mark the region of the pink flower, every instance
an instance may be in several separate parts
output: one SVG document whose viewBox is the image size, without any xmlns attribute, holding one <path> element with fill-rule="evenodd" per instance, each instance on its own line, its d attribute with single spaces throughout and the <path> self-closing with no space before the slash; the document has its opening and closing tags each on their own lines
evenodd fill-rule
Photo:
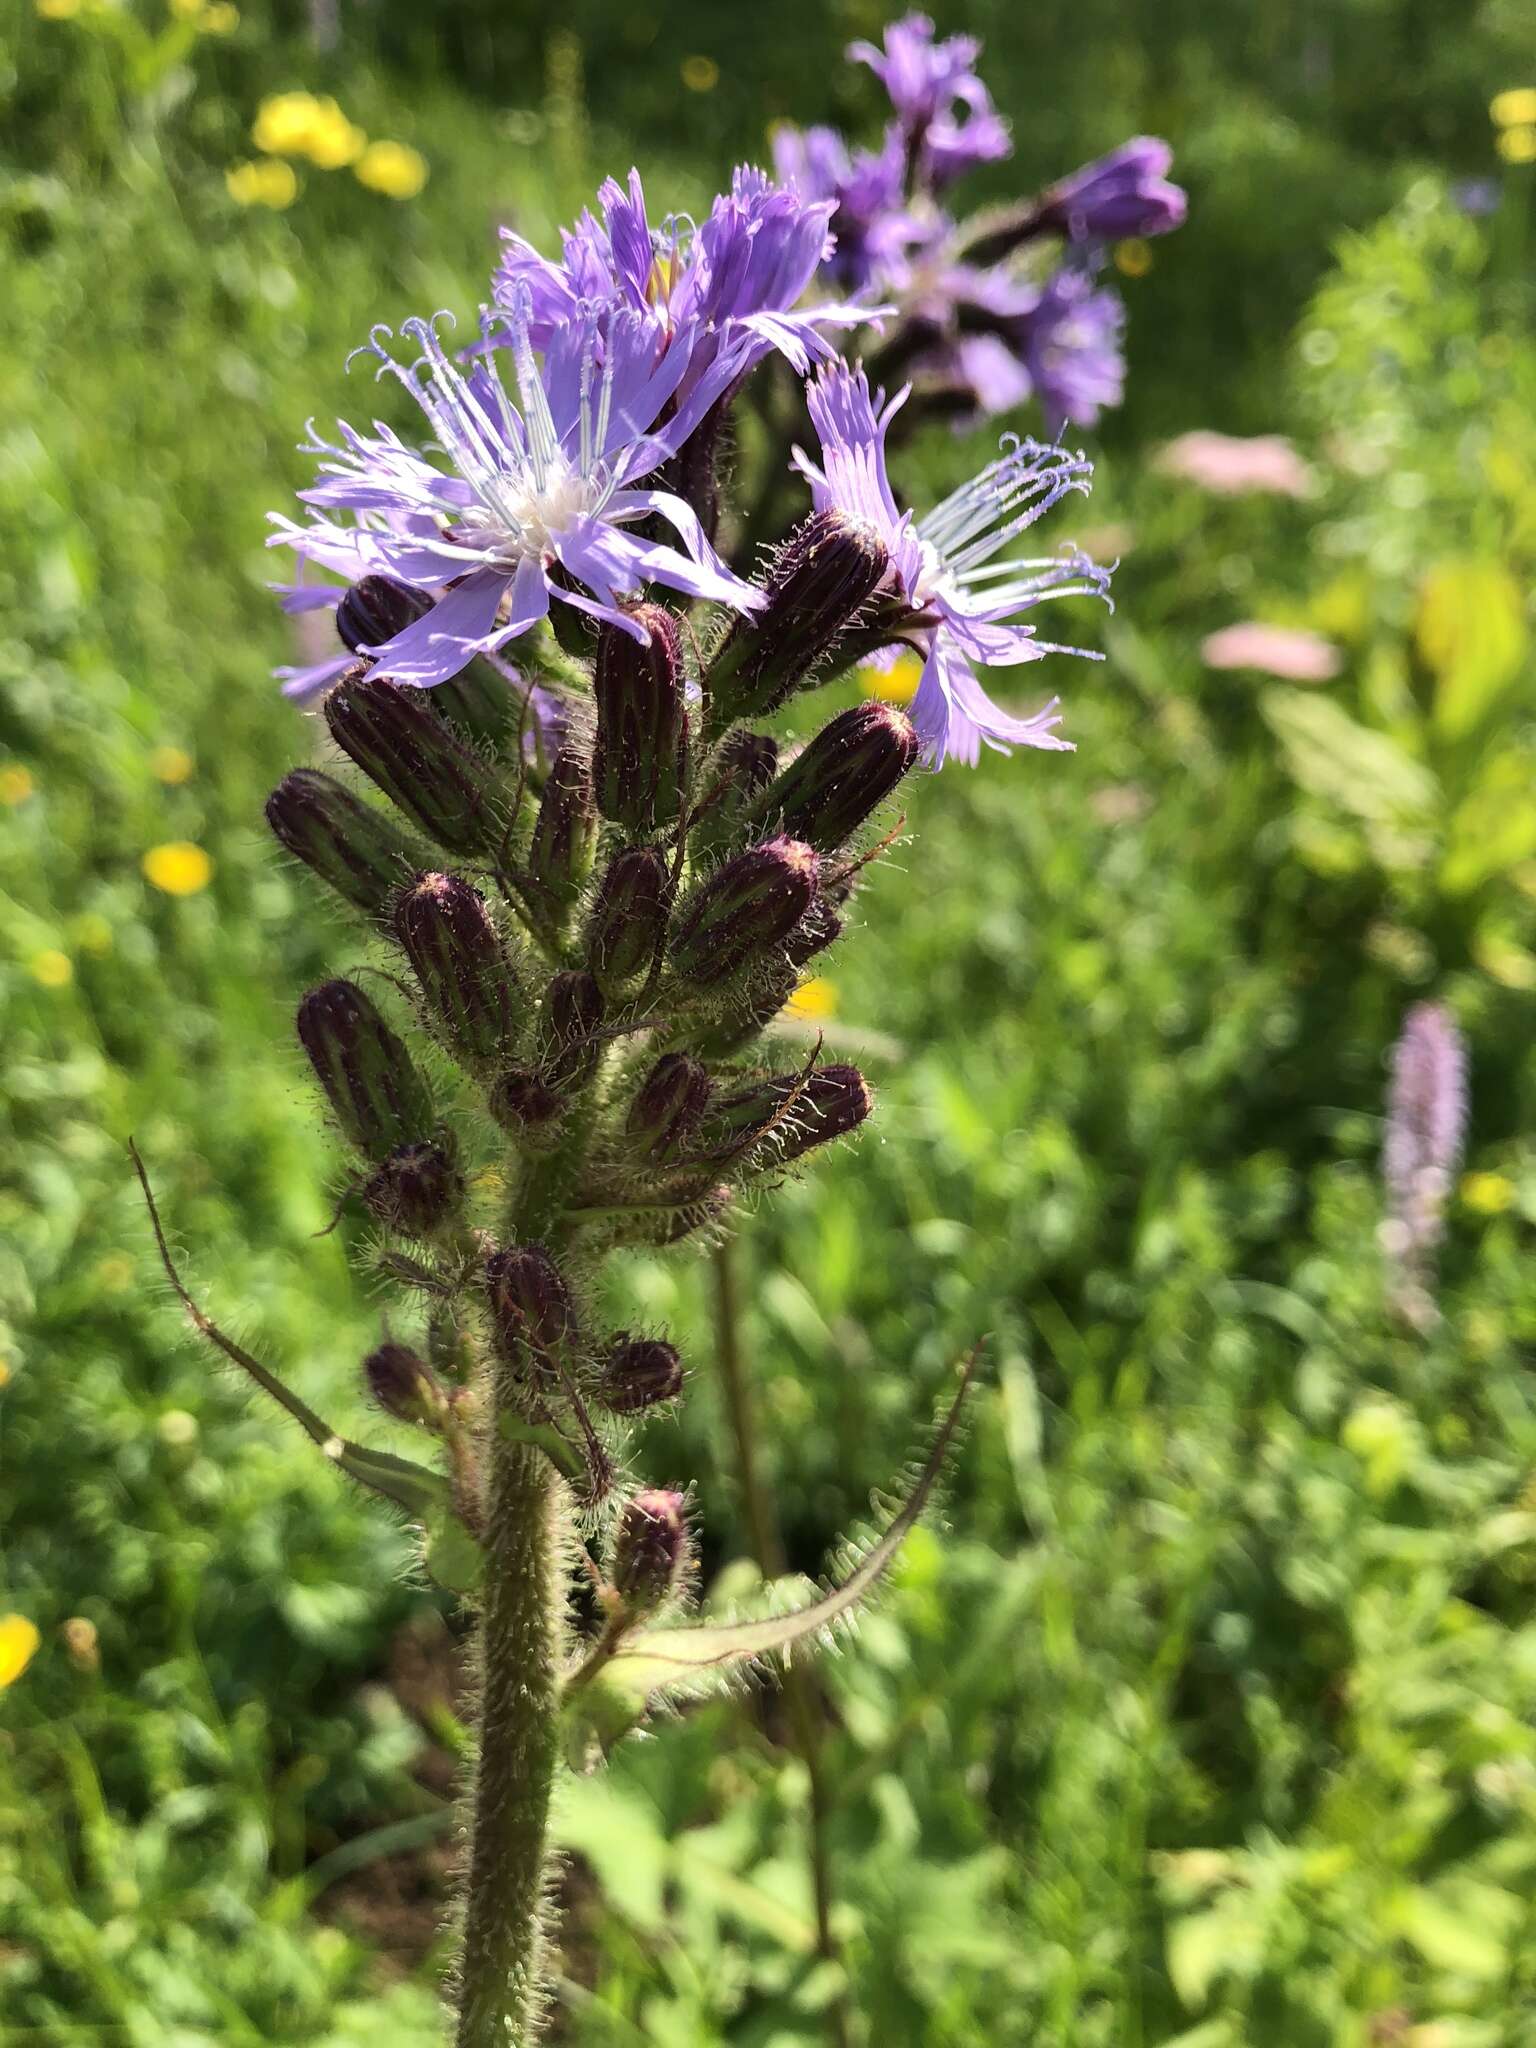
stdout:
<svg viewBox="0 0 1536 2048">
<path fill-rule="evenodd" d="M 1316 482 L 1312 471 L 1287 438 L 1277 435 L 1235 437 L 1209 430 L 1191 431 L 1166 444 L 1155 459 L 1161 471 L 1222 495 L 1264 492 L 1299 498 L 1310 496 Z"/>
<path fill-rule="evenodd" d="M 1200 650 L 1207 666 L 1217 670 L 1252 669 L 1291 681 L 1316 683 L 1326 681 L 1338 673 L 1342 663 L 1338 650 L 1321 636 L 1305 630 L 1249 621 L 1224 628 L 1206 637 Z"/>
</svg>

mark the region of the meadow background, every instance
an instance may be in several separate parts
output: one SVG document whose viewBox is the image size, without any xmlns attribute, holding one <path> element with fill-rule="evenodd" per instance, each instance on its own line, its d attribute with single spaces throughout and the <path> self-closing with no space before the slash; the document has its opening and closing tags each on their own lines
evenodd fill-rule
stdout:
<svg viewBox="0 0 1536 2048">
<path fill-rule="evenodd" d="M 1061 677 L 1076 754 L 949 769 L 910 804 L 917 842 L 875 876 L 825 999 L 832 1043 L 866 1053 L 883 1105 L 875 1132 L 753 1215 L 734 1248 L 765 1472 L 788 1563 L 806 1573 L 913 1453 L 958 1352 L 989 1330 L 992 1359 L 941 1523 L 919 1531 L 854 1649 L 820 1666 L 838 1963 L 814 1953 L 804 1768 L 771 1692 L 687 1714 L 572 1791 L 558 2039 L 585 2044 L 1047 2048 L 1526 2048 L 1536 2036 L 1536 1070 L 1536 680 L 1528 589 L 1536 560 L 1535 115 L 1490 123 L 1493 94 L 1536 84 L 1536 30 L 1524 0 L 976 2 L 940 24 L 976 29 L 1018 152 L 990 189 L 1024 191 L 1139 130 L 1168 135 L 1192 201 L 1186 230 L 1118 259 L 1131 316 L 1128 403 L 1088 435 L 1100 481 L 1078 535 L 1122 556 L 1105 666 Z M 276 859 L 260 824 L 264 793 L 311 742 L 267 675 L 292 649 L 264 588 L 263 515 L 299 481 L 302 422 L 360 402 L 341 362 L 374 320 L 477 299 L 499 221 L 540 238 L 635 159 L 657 201 L 696 209 L 780 117 L 875 123 L 876 89 L 838 56 L 880 8 L 562 5 L 8 0 L 0 30 L 0 1361 L 0 1606 L 40 1630 L 38 1653 L 0 1694 L 0 2033 L 27 2048 L 427 2048 L 457 1754 L 453 1610 L 411 1572 L 409 1542 L 197 1350 L 157 1273 L 123 1147 L 136 1134 L 200 1295 L 340 1425 L 385 1441 L 356 1384 L 377 1316 L 329 1222 L 337 1163 L 291 1043 L 295 998 L 337 962 L 343 933 Z M 1378 1172 L 1386 1054 L 1411 1001 L 1451 1003 L 1472 1050 L 1470 1156 L 1449 1208 L 1438 1332 L 1415 1337 L 1385 1313 Z M 654 1479 L 698 1477 L 707 1591 L 743 1587 L 752 1543 L 713 1356 L 712 1267 L 634 1258 L 622 1277 L 626 1315 L 672 1326 L 696 1370 L 687 1412 L 649 1438 Z M 1156 467 L 1163 439 L 1196 428 L 1291 434 L 1316 477 L 1306 499 L 1212 496 Z M 1339 649 L 1338 675 L 1313 686 L 1203 664 L 1205 636 L 1245 618 L 1314 629 Z M 332 168 L 252 142 L 264 100 L 325 94 L 384 151 Z M 957 481 L 981 448 L 938 431 L 905 458 L 915 496 Z"/>
</svg>

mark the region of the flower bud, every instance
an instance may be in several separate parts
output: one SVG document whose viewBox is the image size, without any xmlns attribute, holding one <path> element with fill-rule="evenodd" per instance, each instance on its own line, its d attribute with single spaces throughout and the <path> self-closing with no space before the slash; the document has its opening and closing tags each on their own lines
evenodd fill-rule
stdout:
<svg viewBox="0 0 1536 2048">
<path fill-rule="evenodd" d="M 413 585 L 382 575 L 370 574 L 353 583 L 340 598 L 336 611 L 336 633 L 350 651 L 365 657 L 428 612 L 435 602 L 429 593 Z"/>
<path fill-rule="evenodd" d="M 370 1353 L 363 1363 L 365 1389 L 377 1405 L 400 1420 L 437 1429 L 450 1408 L 447 1393 L 428 1365 L 409 1346 L 389 1340 Z"/>
<path fill-rule="evenodd" d="M 678 618 L 664 607 L 640 602 L 628 608 L 630 616 L 647 629 L 649 644 L 645 646 L 621 628 L 605 623 L 598 637 L 593 686 L 598 718 L 592 768 L 597 801 L 601 814 L 632 833 L 647 833 L 674 820 L 678 813 L 686 765 L 688 723 L 684 700 L 684 676 Z"/>
<path fill-rule="evenodd" d="M 705 987 L 718 984 L 749 964 L 766 959 L 787 937 L 815 900 L 820 860 L 813 847 L 781 835 L 734 855 L 710 876 L 686 906 L 672 940 L 672 961 L 679 976 Z"/>
<path fill-rule="evenodd" d="M 711 1093 L 711 1080 L 705 1067 L 685 1053 L 677 1052 L 662 1056 L 651 1069 L 635 1095 L 626 1120 L 625 1135 L 639 1153 L 658 1164 L 669 1163 L 680 1157 L 690 1136 L 698 1127 Z"/>
<path fill-rule="evenodd" d="M 414 1237 L 429 1238 L 456 1222 L 462 1212 L 465 1190 L 464 1178 L 451 1151 L 439 1143 L 423 1142 L 395 1148 L 378 1168 L 363 1192 L 368 1207 L 385 1226 Z"/>
<path fill-rule="evenodd" d="M 345 1136 L 368 1158 L 380 1166 L 396 1148 L 422 1143 L 435 1128 L 430 1096 L 405 1047 L 366 994 L 352 982 L 336 979 L 321 986 L 302 999 L 297 1016 L 298 1035 Z"/>
<path fill-rule="evenodd" d="M 546 999 L 543 1022 L 544 1057 L 541 1070 L 547 1082 L 557 1090 L 573 1091 L 586 1085 L 595 1073 L 603 1047 L 599 1033 L 606 1013 L 602 992 L 594 976 L 586 971 L 563 971 L 552 977 Z"/>
<path fill-rule="evenodd" d="M 674 891 L 669 865 L 660 852 L 648 846 L 621 851 L 609 865 L 600 884 L 587 929 L 587 957 L 591 968 L 605 994 L 617 997 L 650 968 L 663 935 Z"/>
<path fill-rule="evenodd" d="M 843 921 L 826 897 L 819 895 L 785 941 L 785 955 L 795 968 L 801 968 L 814 956 L 832 944 L 842 935 Z"/>
<path fill-rule="evenodd" d="M 641 1616 L 658 1608 L 674 1590 L 689 1558 L 684 1496 L 671 1490 L 649 1489 L 634 1495 L 622 1511 L 613 1543 L 612 1585 L 627 1612 Z"/>
<path fill-rule="evenodd" d="M 409 816 L 439 844 L 460 855 L 496 857 L 507 839 L 510 800 L 492 766 L 454 735 L 423 692 L 369 674 L 359 666 L 342 677 L 325 698 L 325 717 L 336 744 Z"/>
<path fill-rule="evenodd" d="M 499 1125 L 532 1149 L 547 1149 L 557 1138 L 564 1099 L 540 1072 L 527 1066 L 506 1070 L 494 1083 L 489 1098 L 490 1113 Z"/>
<path fill-rule="evenodd" d="M 610 1412 L 622 1414 L 638 1413 L 676 1397 L 683 1385 L 683 1365 L 679 1354 L 673 1345 L 660 1340 L 635 1339 L 626 1331 L 616 1334 L 603 1363 L 601 1399 Z"/>
<path fill-rule="evenodd" d="M 721 1160 L 748 1147 L 755 1138 L 771 1130 L 773 1157 L 777 1164 L 787 1164 L 819 1146 L 854 1131 L 873 1109 L 873 1095 L 860 1071 L 851 1065 L 828 1065 L 807 1075 L 777 1076 L 715 1100 L 702 1133 L 700 1149 Z"/>
<path fill-rule="evenodd" d="M 514 1371 L 525 1372 L 531 1362 L 557 1363 L 576 1333 L 576 1318 L 569 1290 L 555 1262 L 541 1246 L 507 1247 L 486 1260 L 485 1279 L 491 1327 L 498 1354 Z"/>
<path fill-rule="evenodd" d="M 783 703 L 833 656 L 840 640 L 887 574 L 891 562 L 884 542 L 872 525 L 832 509 L 811 513 L 787 540 L 768 576 L 765 607 L 752 617 L 739 619 L 707 671 L 711 729 L 718 732 L 736 719 L 765 716 Z"/>
<path fill-rule="evenodd" d="M 576 902 L 591 872 L 598 828 L 589 764 L 582 749 L 569 743 L 556 755 L 543 791 L 528 854 L 529 872 L 538 903 L 552 920 L 558 923 Z"/>
<path fill-rule="evenodd" d="M 387 814 L 359 801 L 335 779 L 316 770 L 299 768 L 287 774 L 266 804 L 266 819 L 277 840 L 349 904 L 370 917 L 382 917 L 394 893 L 422 863 L 423 851 Z"/>
<path fill-rule="evenodd" d="M 921 743 L 910 721 L 897 707 L 869 700 L 841 712 L 784 768 L 753 809 L 758 829 L 777 828 L 827 853 L 850 839 L 916 763 Z"/>
<path fill-rule="evenodd" d="M 690 850 L 707 858 L 733 848 L 752 836 L 746 820 L 755 800 L 771 782 L 778 766 L 778 741 L 739 726 L 728 733 L 714 755 L 704 781 L 700 810 L 690 836 Z"/>
<path fill-rule="evenodd" d="M 483 895 L 459 875 L 422 873 L 396 903 L 392 919 L 394 931 L 416 974 L 429 1009 L 442 1028 L 451 1050 L 470 1063 L 490 1063 L 505 1056 L 516 1037 L 522 1004 L 512 968 Z"/>
</svg>

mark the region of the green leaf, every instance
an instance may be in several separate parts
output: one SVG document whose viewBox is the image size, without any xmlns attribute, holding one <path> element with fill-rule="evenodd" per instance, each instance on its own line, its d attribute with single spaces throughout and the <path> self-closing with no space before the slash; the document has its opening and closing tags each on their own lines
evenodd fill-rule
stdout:
<svg viewBox="0 0 1536 2048">
<path fill-rule="evenodd" d="M 1431 567 L 1421 586 L 1415 632 L 1419 655 L 1436 676 L 1434 720 L 1437 729 L 1446 739 L 1459 739 L 1480 725 L 1522 666 L 1528 646 L 1522 589 L 1507 567 L 1495 560 L 1456 559 Z"/>
<path fill-rule="evenodd" d="M 1315 692 L 1277 686 L 1262 693 L 1260 711 L 1282 746 L 1290 774 L 1306 792 L 1370 824 L 1427 824 L 1434 816 L 1441 796 L 1435 776 L 1388 737 L 1356 722 L 1333 700 Z"/>
<path fill-rule="evenodd" d="M 578 1450 L 553 1425 L 532 1423 L 508 1412 L 500 1417 L 497 1425 L 501 1434 L 510 1440 L 527 1444 L 540 1449 L 567 1481 L 580 1485 L 585 1483 L 589 1476 L 587 1464 Z"/>
<path fill-rule="evenodd" d="M 459 1519 L 452 1507 L 446 1503 L 424 1518 L 423 1564 L 436 1585 L 463 1597 L 470 1597 L 478 1592 L 483 1576 L 485 1560 L 481 1545 Z"/>
</svg>

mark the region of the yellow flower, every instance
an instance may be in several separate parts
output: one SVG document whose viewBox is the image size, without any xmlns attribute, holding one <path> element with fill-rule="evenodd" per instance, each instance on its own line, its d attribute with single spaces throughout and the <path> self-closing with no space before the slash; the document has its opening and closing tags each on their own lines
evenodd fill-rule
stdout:
<svg viewBox="0 0 1536 2048">
<path fill-rule="evenodd" d="M 12 1374 L 9 1364 L 5 1360 L 0 1360 L 0 1390 L 9 1384 Z"/>
<path fill-rule="evenodd" d="M 1497 138 L 1495 146 L 1499 155 L 1508 163 L 1520 165 L 1536 162 L 1536 125 L 1522 125 L 1505 128 Z"/>
<path fill-rule="evenodd" d="M 318 104 L 312 95 L 301 91 L 271 95 L 262 101 L 251 129 L 252 142 L 263 153 L 277 155 L 306 153 L 313 128 Z"/>
<path fill-rule="evenodd" d="M 1115 267 L 1124 275 L 1135 278 L 1145 275 L 1153 266 L 1153 255 L 1149 244 L 1142 238 L 1129 238 L 1117 244 L 1114 253 Z"/>
<path fill-rule="evenodd" d="M 1516 1191 L 1513 1182 L 1506 1176 L 1496 1172 L 1481 1171 L 1465 1174 L 1460 1184 L 1459 1193 L 1462 1204 L 1476 1213 L 1490 1216 L 1502 1213 L 1512 1205 Z"/>
<path fill-rule="evenodd" d="M 834 983 L 826 977 L 813 977 L 802 983 L 789 998 L 785 1006 L 786 1014 L 803 1020 L 817 1022 L 825 1021 L 837 1015 L 839 1004 L 838 992 Z"/>
<path fill-rule="evenodd" d="M 389 140 L 381 140 L 368 145 L 354 167 L 356 177 L 367 188 L 398 201 L 408 200 L 416 196 L 428 180 L 428 165 L 419 152 L 407 145 Z"/>
<path fill-rule="evenodd" d="M 25 1672 L 40 1644 L 40 1633 L 31 1620 L 18 1614 L 10 1613 L 0 1617 L 0 1690 L 13 1683 Z"/>
<path fill-rule="evenodd" d="M 693 55 L 684 59 L 681 68 L 681 78 L 686 88 L 694 92 L 705 93 L 713 90 L 719 82 L 720 72 L 717 62 L 706 55 Z"/>
<path fill-rule="evenodd" d="M 900 704 L 908 703 L 916 693 L 922 671 L 922 660 L 914 653 L 907 652 L 900 655 L 888 670 L 867 667 L 858 671 L 860 686 L 865 696 Z"/>
<path fill-rule="evenodd" d="M 73 18 L 81 12 L 81 0 L 35 0 L 37 14 L 43 19 L 62 20 Z"/>
<path fill-rule="evenodd" d="M 141 863 L 143 874 L 155 888 L 174 896 L 194 895 L 207 887 L 213 872 L 211 857 L 200 847 L 190 842 L 167 842 L 148 850 Z"/>
<path fill-rule="evenodd" d="M 292 204 L 299 191 L 299 182 L 291 166 L 282 160 L 243 162 L 230 167 L 225 174 L 226 187 L 231 197 L 240 205 L 261 205 L 280 211 Z"/>
<path fill-rule="evenodd" d="M 340 169 L 356 163 L 366 152 L 368 145 L 366 133 L 348 119 L 333 99 L 318 101 L 304 152 L 317 167 L 324 169 Z"/>
<path fill-rule="evenodd" d="M 178 785 L 187 781 L 193 770 L 193 757 L 186 750 L 176 746 L 164 745 L 154 749 L 150 758 L 151 771 L 159 781 L 168 785 Z"/>
<path fill-rule="evenodd" d="M 17 806 L 24 802 L 34 793 L 35 784 L 31 772 L 18 764 L 0 769 L 0 802 L 9 807 Z"/>
<path fill-rule="evenodd" d="M 29 964 L 32 976 L 41 986 L 51 989 L 60 989 L 69 985 L 73 978 L 73 966 L 67 955 L 56 949 L 45 949 L 33 956 Z"/>
<path fill-rule="evenodd" d="M 1489 112 L 1494 124 L 1502 128 L 1536 125 L 1536 87 L 1509 88 L 1497 94 L 1490 103 Z"/>
</svg>

